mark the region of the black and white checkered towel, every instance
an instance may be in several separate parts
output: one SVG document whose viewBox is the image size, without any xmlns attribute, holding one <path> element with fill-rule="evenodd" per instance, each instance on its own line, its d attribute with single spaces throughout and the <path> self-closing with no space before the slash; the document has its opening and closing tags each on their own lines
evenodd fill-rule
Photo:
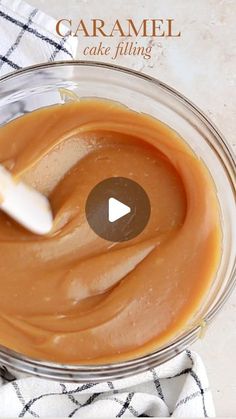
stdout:
<svg viewBox="0 0 236 419">
<path fill-rule="evenodd" d="M 198 355 L 187 350 L 170 361 L 152 370 L 129 378 L 97 384 L 91 383 L 84 383 L 83 385 L 52 382 L 33 377 L 22 378 L 9 372 L 4 366 L 0 367 L 0 417 L 68 417 L 77 416 L 85 418 L 140 417 L 169 417 L 215 417 L 214 408 L 205 369 Z M 50 17 L 19 0 L 0 0 L 0 75 L 34 64 L 41 62 L 68 59 L 73 59 L 76 51 L 76 41 L 72 38 L 60 38 L 55 35 L 55 21 Z"/>
<path fill-rule="evenodd" d="M 128 378 L 96 384 L 95 383 L 73 384 L 54 382 L 32 377 L 17 379 L 2 366 L 1 370 L 2 384 L 0 388 L 0 417 L 66 417 L 97 418 L 134 417 L 179 417 L 190 418 L 211 417 L 215 416 L 214 408 L 205 369 L 199 356 L 195 352 L 185 351 L 167 363 L 146 372 Z"/>
<path fill-rule="evenodd" d="M 76 38 L 66 36 L 62 38 L 56 35 L 56 21 L 35 8 L 33 8 L 26 3 L 20 0 L 0 0 L 0 74 L 1 76 L 12 71 L 31 65 L 44 62 L 51 62 L 57 60 L 69 60 L 75 57 L 77 42 Z"/>
</svg>

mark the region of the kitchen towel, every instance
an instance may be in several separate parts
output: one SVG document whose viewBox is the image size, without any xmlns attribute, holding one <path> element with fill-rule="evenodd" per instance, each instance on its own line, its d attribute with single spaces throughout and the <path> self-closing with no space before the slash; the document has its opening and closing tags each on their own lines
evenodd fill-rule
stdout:
<svg viewBox="0 0 236 419">
<path fill-rule="evenodd" d="M 214 417 L 215 415 L 212 399 L 204 366 L 199 356 L 191 351 L 184 351 L 173 359 L 155 368 L 131 377 L 96 384 L 91 382 L 82 384 L 74 384 L 50 381 L 33 377 L 16 379 L 14 375 L 9 373 L 5 367 L 1 367 L 0 406 L 0 417 L 69 417 L 92 418 L 139 417 L 178 417 L 191 418 Z"/>
<path fill-rule="evenodd" d="M 61 37 L 56 34 L 56 21 L 49 16 L 35 8 L 20 0 L 0 0 L 0 76 L 22 68 L 28 66 L 44 62 L 50 62 L 64 60 L 70 60 L 75 57 L 77 42 L 76 38 L 67 36 Z"/>
<path fill-rule="evenodd" d="M 185 351 L 163 365 L 128 378 L 96 384 L 92 383 L 76 384 L 62 383 L 44 380 L 34 377 L 24 377 L 8 371 L 5 366 L 0 366 L 0 417 L 67 417 L 78 416 L 83 418 L 144 417 L 215 417 L 214 407 L 204 366 L 198 355 L 190 351 Z M 0 0 L 0 76 L 26 66 L 42 62 L 74 59 L 76 50 L 77 41 L 70 37 L 61 38 L 55 34 L 55 20 L 38 10 L 19 0 Z"/>
</svg>

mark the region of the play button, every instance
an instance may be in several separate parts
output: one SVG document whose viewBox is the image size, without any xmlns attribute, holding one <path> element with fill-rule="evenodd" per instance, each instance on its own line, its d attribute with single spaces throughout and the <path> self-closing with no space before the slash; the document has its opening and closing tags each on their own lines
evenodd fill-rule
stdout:
<svg viewBox="0 0 236 419">
<path fill-rule="evenodd" d="M 109 222 L 114 222 L 131 212 L 131 208 L 114 198 L 109 198 L 109 202 L 108 215 Z"/>
<path fill-rule="evenodd" d="M 147 225 L 150 215 L 150 201 L 144 189 L 137 183 L 130 179 L 122 177 L 113 177 L 104 180 L 96 185 L 91 191 L 88 196 L 85 209 L 87 221 L 94 232 L 103 239 L 114 242 L 120 242 L 129 240 L 134 238 L 142 232 Z"/>
</svg>

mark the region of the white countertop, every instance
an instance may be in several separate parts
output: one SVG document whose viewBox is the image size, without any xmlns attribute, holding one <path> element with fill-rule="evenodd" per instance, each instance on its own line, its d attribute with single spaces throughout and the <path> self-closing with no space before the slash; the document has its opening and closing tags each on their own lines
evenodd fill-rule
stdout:
<svg viewBox="0 0 236 419">
<path fill-rule="evenodd" d="M 136 69 L 160 79 L 184 94 L 203 110 L 215 123 L 236 151 L 236 125 L 235 120 L 236 98 L 236 51 L 235 46 L 236 28 L 235 24 L 236 8 L 236 0 L 154 0 L 131 0 L 127 2 L 123 0 L 28 0 L 28 2 L 56 18 L 71 18 L 75 22 L 81 19 L 99 18 L 107 21 L 112 20 L 130 18 L 142 19 L 146 18 L 171 17 L 175 18 L 182 33 L 181 38 L 164 39 L 160 38 L 153 43 L 153 52 L 151 60 L 145 60 L 141 57 L 120 57 L 115 63 Z M 193 347 L 202 357 L 207 369 L 216 408 L 217 416 L 222 417 L 236 416 L 236 289 L 233 294 L 206 334 L 203 340 L 197 342 Z M 84 39 L 78 44 L 77 59 L 84 59 L 82 52 L 85 45 L 96 45 L 100 41 Z M 106 44 L 111 46 L 117 43 L 117 39 L 106 38 Z M 115 62 L 108 57 L 106 61 Z M 100 60 L 105 61 L 104 56 Z"/>
</svg>

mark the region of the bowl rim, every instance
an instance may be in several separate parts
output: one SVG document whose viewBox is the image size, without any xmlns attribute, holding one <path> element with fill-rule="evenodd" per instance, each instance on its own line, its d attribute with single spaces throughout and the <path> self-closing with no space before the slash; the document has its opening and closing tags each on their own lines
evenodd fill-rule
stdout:
<svg viewBox="0 0 236 419">
<path fill-rule="evenodd" d="M 199 324 L 190 328 L 181 334 L 169 344 L 143 356 L 138 357 L 130 360 L 112 363 L 96 364 L 65 364 L 42 360 L 26 356 L 6 347 L 0 345 L 0 361 L 9 367 L 14 370 L 31 374 L 50 379 L 79 382 L 89 381 L 89 376 L 94 375 L 99 375 L 91 380 L 94 382 L 106 381 L 109 377 L 108 370 L 113 379 L 136 374 L 170 359 L 176 354 L 186 349 L 187 345 L 195 342 L 201 333 L 203 326 Z M 55 67 L 65 67 L 69 66 L 101 68 L 124 73 L 151 83 L 169 93 L 186 106 L 211 132 L 221 146 L 234 175 L 236 175 L 236 157 L 231 147 L 213 122 L 209 119 L 207 115 L 190 100 L 177 90 L 156 78 L 132 69 L 126 67 L 98 61 L 74 60 L 68 60 L 64 61 L 55 61 L 51 63 L 42 63 L 29 66 L 0 77 L 0 83 L 16 78 L 21 75 L 30 73 L 36 70 L 43 70 Z M 236 265 L 234 262 L 234 266 L 229 278 L 229 282 L 220 299 L 211 308 L 204 318 L 204 322 L 208 325 L 229 298 L 236 284 Z M 230 178 L 231 186 L 236 200 L 236 186 L 231 175 Z M 156 354 L 165 356 L 164 361 L 158 362 L 155 358 Z"/>
</svg>

